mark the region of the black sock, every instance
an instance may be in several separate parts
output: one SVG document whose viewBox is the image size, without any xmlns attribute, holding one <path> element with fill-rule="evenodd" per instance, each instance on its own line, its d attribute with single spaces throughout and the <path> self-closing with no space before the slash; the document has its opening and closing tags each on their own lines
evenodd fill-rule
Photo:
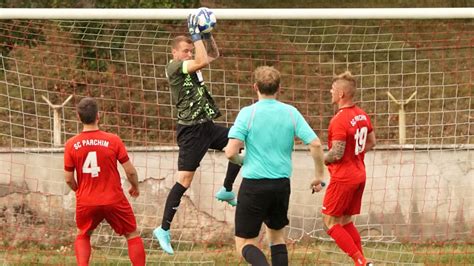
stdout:
<svg viewBox="0 0 474 266">
<path fill-rule="evenodd" d="M 229 162 L 228 165 L 225 178 L 224 183 L 223 185 L 227 192 L 228 191 L 232 191 L 233 184 L 240 170 L 241 166 Z"/>
<path fill-rule="evenodd" d="M 247 245 L 242 248 L 242 255 L 247 262 L 249 263 L 253 266 L 269 266 L 265 256 L 261 250 L 255 246 L 250 244 Z"/>
<path fill-rule="evenodd" d="M 271 246 L 271 252 L 272 266 L 287 266 L 288 264 L 288 253 L 287 249 L 286 244 L 277 244 L 279 245 L 275 245 Z"/>
<path fill-rule="evenodd" d="M 180 205 L 180 202 L 183 195 L 187 189 L 179 183 L 177 181 L 174 186 L 172 188 L 167 198 L 163 215 L 162 223 L 161 227 L 165 230 L 169 230 L 170 228 L 171 223 L 179 205 Z"/>
</svg>

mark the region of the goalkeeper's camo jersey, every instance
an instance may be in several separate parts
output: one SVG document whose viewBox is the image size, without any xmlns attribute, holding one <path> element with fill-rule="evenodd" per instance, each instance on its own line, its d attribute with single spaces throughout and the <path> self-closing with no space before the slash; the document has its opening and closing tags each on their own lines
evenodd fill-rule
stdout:
<svg viewBox="0 0 474 266">
<path fill-rule="evenodd" d="M 129 160 L 126 149 L 121 139 L 117 136 L 113 134 L 98 130 L 82 132 L 68 140 L 65 145 L 64 160 L 64 170 L 71 172 L 76 170 L 78 189 L 76 192 L 76 197 L 77 205 L 86 206 L 97 206 L 113 204 L 125 199 L 117 166 L 117 161 L 123 164 Z"/>
<path fill-rule="evenodd" d="M 285 104 L 274 99 L 263 99 L 250 106 L 244 107 L 239 113 L 234 124 L 230 130 L 229 134 L 229 138 L 239 139 L 245 143 L 245 155 L 243 165 L 242 176 L 249 179 L 280 178 L 290 178 L 292 171 L 292 163 L 291 156 L 294 144 L 294 138 L 297 137 L 307 144 L 318 138 L 314 132 L 297 109 L 291 105 Z"/>
<path fill-rule="evenodd" d="M 346 141 L 344 154 L 340 161 L 330 164 L 328 167 L 331 177 L 331 181 L 336 181 L 355 184 L 365 182 L 366 178 L 366 174 L 364 161 L 365 151 L 365 144 L 368 134 L 372 132 L 373 128 L 369 117 L 363 110 L 356 106 L 341 108 L 331 120 L 329 125 L 328 136 L 328 148 L 331 149 L 333 140 Z"/>
<path fill-rule="evenodd" d="M 204 84 L 201 72 L 187 73 L 186 67 L 183 67 L 185 61 L 177 61 L 171 60 L 166 67 L 166 75 L 169 81 L 173 101 L 177 108 L 177 113 L 178 123 L 186 125 L 196 124 L 199 121 L 212 120 L 220 116 L 221 114 L 206 86 Z"/>
</svg>

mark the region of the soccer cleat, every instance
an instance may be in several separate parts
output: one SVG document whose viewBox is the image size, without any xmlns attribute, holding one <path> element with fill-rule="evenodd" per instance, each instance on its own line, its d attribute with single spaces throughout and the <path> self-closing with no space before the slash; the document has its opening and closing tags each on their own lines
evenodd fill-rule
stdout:
<svg viewBox="0 0 474 266">
<path fill-rule="evenodd" d="M 227 191 L 223 186 L 215 195 L 216 199 L 220 201 L 224 201 L 231 205 L 232 206 L 236 206 L 237 204 L 235 193 L 231 191 Z"/>
<path fill-rule="evenodd" d="M 154 228 L 153 234 L 158 241 L 160 245 L 161 248 L 167 253 L 171 255 L 175 254 L 171 245 L 171 239 L 169 230 L 167 230 L 167 231 L 161 228 L 161 226 L 155 229 Z"/>
</svg>

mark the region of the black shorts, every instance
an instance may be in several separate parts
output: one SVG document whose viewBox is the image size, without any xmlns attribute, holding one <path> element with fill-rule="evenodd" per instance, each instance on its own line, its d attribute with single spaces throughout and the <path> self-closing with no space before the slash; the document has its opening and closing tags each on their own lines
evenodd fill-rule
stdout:
<svg viewBox="0 0 474 266">
<path fill-rule="evenodd" d="M 185 125 L 177 124 L 177 142 L 179 147 L 178 168 L 179 171 L 195 171 L 199 166 L 202 159 L 209 149 L 222 150 L 227 145 L 229 128 L 228 128 L 214 124 L 211 120 L 204 123 L 193 125 Z"/>
<path fill-rule="evenodd" d="M 235 236 L 248 239 L 258 237 L 261 227 L 263 221 L 269 229 L 279 230 L 285 227 L 289 222 L 287 215 L 288 211 L 290 193 L 291 191 L 289 178 L 269 179 L 249 179 L 243 178 L 238 195 L 238 200 L 235 218 Z"/>
</svg>

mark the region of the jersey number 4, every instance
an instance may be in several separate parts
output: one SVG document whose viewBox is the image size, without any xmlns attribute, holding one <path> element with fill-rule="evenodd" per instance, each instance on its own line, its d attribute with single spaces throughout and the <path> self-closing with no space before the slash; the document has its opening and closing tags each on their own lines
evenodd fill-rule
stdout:
<svg viewBox="0 0 474 266">
<path fill-rule="evenodd" d="M 82 170 L 83 173 L 87 173 L 91 174 L 91 177 L 97 177 L 99 176 L 100 168 L 97 163 L 97 155 L 96 151 L 92 151 L 88 153 L 83 165 Z"/>
<path fill-rule="evenodd" d="M 357 155 L 361 153 L 365 150 L 365 146 L 367 137 L 367 131 L 368 131 L 367 127 L 361 127 L 363 128 L 358 128 L 354 136 L 355 140 L 355 155 Z"/>
</svg>

